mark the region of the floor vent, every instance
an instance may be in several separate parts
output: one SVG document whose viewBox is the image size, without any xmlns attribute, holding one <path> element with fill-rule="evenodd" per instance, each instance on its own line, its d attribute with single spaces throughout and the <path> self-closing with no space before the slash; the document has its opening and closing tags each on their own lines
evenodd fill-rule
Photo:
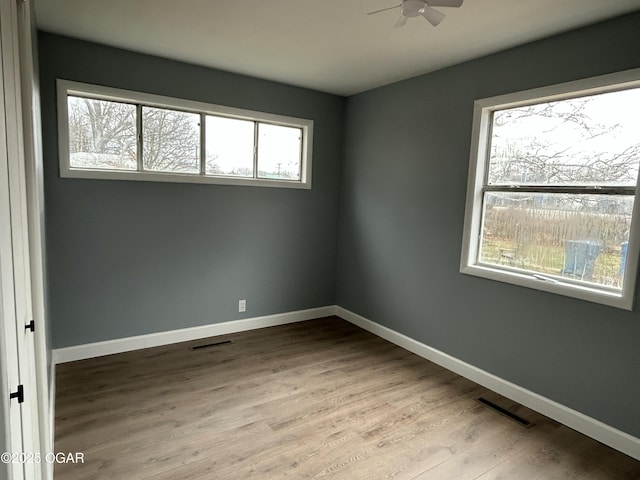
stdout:
<svg viewBox="0 0 640 480">
<path fill-rule="evenodd" d="M 534 424 L 512 412 L 486 399 L 479 396 L 476 400 L 484 405 L 513 420 L 522 426 L 526 428 L 530 428 L 534 426 Z"/>
<path fill-rule="evenodd" d="M 197 350 L 212 347 L 224 345 L 233 343 L 229 340 L 225 341 L 223 341 L 214 343 L 199 345 L 191 347 L 191 350 Z"/>
</svg>

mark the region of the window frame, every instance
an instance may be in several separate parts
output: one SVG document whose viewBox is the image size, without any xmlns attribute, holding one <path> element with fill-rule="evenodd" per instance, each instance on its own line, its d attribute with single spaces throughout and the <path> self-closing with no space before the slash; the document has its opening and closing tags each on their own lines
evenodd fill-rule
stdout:
<svg viewBox="0 0 640 480">
<path fill-rule="evenodd" d="M 471 144 L 460 268 L 461 273 L 598 303 L 627 310 L 633 310 L 640 245 L 640 199 L 635 198 L 633 208 L 622 290 L 576 282 L 566 279 L 548 278 L 543 274 L 529 273 L 517 268 L 484 263 L 479 260 L 479 252 L 482 240 L 483 208 L 483 193 L 494 189 L 488 182 L 493 112 L 498 110 L 636 88 L 640 88 L 640 68 L 626 71 L 476 100 L 474 104 Z M 553 187 L 542 191 L 539 187 L 513 186 L 512 191 L 534 191 L 542 193 L 566 191 L 574 194 L 603 192 L 598 186 L 591 188 Z M 634 191 L 637 198 L 639 177 L 635 185 L 626 191 Z M 505 191 L 503 185 L 499 191 Z"/>
<path fill-rule="evenodd" d="M 68 178 L 145 181 L 271 187 L 301 189 L 311 189 L 312 169 L 313 134 L 314 124 L 313 120 L 256 111 L 171 97 L 78 82 L 61 79 L 57 79 L 58 136 L 59 169 L 61 178 Z M 136 105 L 137 112 L 144 106 L 199 114 L 201 118 L 200 139 L 200 173 L 180 173 L 142 170 L 142 155 L 140 150 L 141 128 L 139 119 L 136 124 L 136 132 L 138 139 L 138 170 L 123 170 L 95 169 L 72 167 L 70 163 L 68 105 L 67 100 L 69 96 L 85 97 L 90 99 L 112 101 Z M 274 179 L 259 178 L 255 167 L 253 177 L 226 176 L 206 174 L 204 166 L 206 159 L 205 151 L 206 144 L 204 120 L 207 115 L 252 121 L 257 131 L 258 124 L 266 124 L 297 128 L 301 129 L 302 135 L 301 143 L 300 180 Z M 254 166 L 258 166 L 257 151 L 257 144 L 254 144 Z"/>
</svg>

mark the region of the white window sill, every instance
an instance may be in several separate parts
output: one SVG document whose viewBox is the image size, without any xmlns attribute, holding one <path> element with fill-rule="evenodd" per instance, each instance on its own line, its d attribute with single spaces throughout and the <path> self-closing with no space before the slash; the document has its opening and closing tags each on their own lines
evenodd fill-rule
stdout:
<svg viewBox="0 0 640 480">
<path fill-rule="evenodd" d="M 633 295 L 621 290 L 595 286 L 591 287 L 589 284 L 568 282 L 555 277 L 510 269 L 503 269 L 498 267 L 480 264 L 462 266 L 461 273 L 539 290 L 610 306 L 627 310 L 632 310 L 633 304 Z"/>
</svg>

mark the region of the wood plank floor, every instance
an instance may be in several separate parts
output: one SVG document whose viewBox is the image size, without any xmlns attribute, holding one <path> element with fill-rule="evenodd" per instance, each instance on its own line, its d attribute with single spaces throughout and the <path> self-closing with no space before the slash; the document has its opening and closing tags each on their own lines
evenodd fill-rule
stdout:
<svg viewBox="0 0 640 480">
<path fill-rule="evenodd" d="M 56 452 L 84 452 L 85 464 L 56 464 L 55 480 L 160 479 L 328 479 L 465 480 L 640 479 L 640 463 L 570 429 L 484 389 L 478 385 L 337 318 L 321 319 L 58 365 L 57 369 Z M 482 396 L 536 424 L 528 429 L 474 400 Z M 227 342 L 195 350 L 190 347 L 214 342 Z"/>
</svg>

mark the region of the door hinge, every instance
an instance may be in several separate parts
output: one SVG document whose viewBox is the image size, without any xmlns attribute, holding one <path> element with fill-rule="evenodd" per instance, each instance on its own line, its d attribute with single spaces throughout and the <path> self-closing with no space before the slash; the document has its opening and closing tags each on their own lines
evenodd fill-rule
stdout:
<svg viewBox="0 0 640 480">
<path fill-rule="evenodd" d="M 19 404 L 24 402 L 24 388 L 22 384 L 18 385 L 17 390 L 16 392 L 10 393 L 10 399 L 16 398 Z"/>
<path fill-rule="evenodd" d="M 32 320 L 26 325 L 25 326 L 25 330 L 29 330 L 32 332 L 36 331 L 35 330 L 35 322 L 36 321 Z"/>
</svg>

